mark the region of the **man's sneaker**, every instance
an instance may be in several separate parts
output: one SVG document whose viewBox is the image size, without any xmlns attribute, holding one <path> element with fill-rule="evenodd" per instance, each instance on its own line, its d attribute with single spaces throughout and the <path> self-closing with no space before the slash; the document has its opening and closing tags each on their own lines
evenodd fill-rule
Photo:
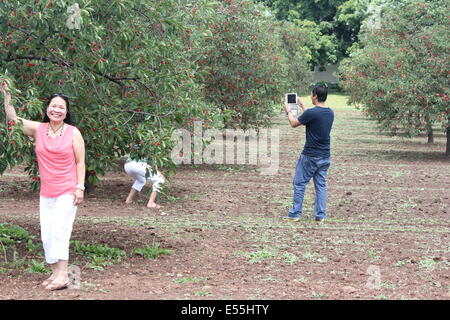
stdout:
<svg viewBox="0 0 450 320">
<path fill-rule="evenodd" d="M 288 216 L 285 217 L 285 219 L 288 219 L 290 221 L 295 221 L 295 222 L 300 220 L 300 217 L 293 217 L 288 215 Z"/>
<path fill-rule="evenodd" d="M 325 218 L 316 218 L 315 221 L 320 224 L 322 224 L 324 222 Z"/>
</svg>

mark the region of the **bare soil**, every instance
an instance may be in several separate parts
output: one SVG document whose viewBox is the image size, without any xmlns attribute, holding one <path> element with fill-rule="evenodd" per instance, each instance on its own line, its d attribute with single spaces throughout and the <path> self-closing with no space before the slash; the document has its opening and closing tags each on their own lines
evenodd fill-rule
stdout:
<svg viewBox="0 0 450 320">
<path fill-rule="evenodd" d="M 262 175 L 255 166 L 182 166 L 168 183 L 170 197 L 161 197 L 162 210 L 145 208 L 147 197 L 142 193 L 133 205 L 123 204 L 132 182 L 122 171 L 108 174 L 79 208 L 71 239 L 94 244 L 104 244 L 125 250 L 127 257 L 122 262 L 108 266 L 103 270 L 93 270 L 83 257 L 71 255 L 71 262 L 81 267 L 81 288 L 47 292 L 39 285 L 46 275 L 27 271 L 23 267 L 0 274 L 0 299 L 242 299 L 280 299 L 287 300 L 310 299 L 450 299 L 450 161 L 444 157 L 445 137 L 436 132 L 436 144 L 428 145 L 424 136 L 411 139 L 393 138 L 378 133 L 375 123 L 367 120 L 357 111 L 349 109 L 335 109 L 336 117 L 332 139 L 332 166 L 329 172 L 328 220 L 318 225 L 312 217 L 314 190 L 312 183 L 308 186 L 302 219 L 298 223 L 284 220 L 292 200 L 292 182 L 296 161 L 305 141 L 303 128 L 291 129 L 283 115 L 276 119 L 274 127 L 280 130 L 280 163 L 277 175 Z M 0 177 L 0 222 L 9 222 L 20 225 L 39 239 L 38 193 L 28 190 L 28 179 L 20 168 L 14 168 Z M 133 249 L 156 244 L 173 251 L 152 261 L 132 254 Z M 19 256 L 30 258 L 26 251 L 18 251 Z M 42 256 L 32 257 L 42 262 Z"/>
</svg>

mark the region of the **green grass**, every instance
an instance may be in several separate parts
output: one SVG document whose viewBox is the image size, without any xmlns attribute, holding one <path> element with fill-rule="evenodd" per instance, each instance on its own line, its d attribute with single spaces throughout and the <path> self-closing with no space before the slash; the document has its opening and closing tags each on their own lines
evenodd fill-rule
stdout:
<svg viewBox="0 0 450 320">
<path fill-rule="evenodd" d="M 32 259 L 28 266 L 27 271 L 31 273 L 38 273 L 49 274 L 50 272 L 50 270 L 46 268 L 46 267 L 43 261 L 37 261 L 34 259 Z"/>
<path fill-rule="evenodd" d="M 30 234 L 27 230 L 20 226 L 10 223 L 0 223 L 0 254 L 2 269 L 1 273 L 5 273 L 12 269 L 23 269 L 29 267 L 24 271 L 35 273 L 46 273 L 47 271 L 43 264 L 34 259 L 35 256 L 42 256 L 42 245 L 39 243 L 34 243 L 33 241 L 36 237 Z M 28 252 L 25 257 L 20 257 L 21 252 L 26 249 Z"/>
<path fill-rule="evenodd" d="M 407 264 L 411 264 L 412 262 L 412 260 L 410 259 L 407 259 L 398 261 L 392 265 L 395 267 L 401 267 Z"/>
<path fill-rule="evenodd" d="M 348 96 L 342 93 L 330 93 L 327 98 L 326 105 L 330 107 L 334 110 L 341 111 L 345 110 L 348 111 L 355 111 L 354 107 L 347 104 L 348 100 Z M 311 107 L 311 99 L 310 95 L 305 95 L 300 97 L 301 101 L 306 105 L 304 106 Z"/>
<path fill-rule="evenodd" d="M 308 281 L 306 277 L 302 276 L 297 279 L 293 280 L 294 282 L 303 283 L 307 282 Z"/>
<path fill-rule="evenodd" d="M 319 263 L 324 263 L 328 262 L 329 259 L 326 257 L 320 254 L 316 253 L 307 252 L 302 255 L 302 258 L 308 261 L 308 262 Z"/>
<path fill-rule="evenodd" d="M 89 244 L 76 240 L 70 242 L 73 248 L 73 252 L 83 257 L 88 258 L 87 266 L 95 270 L 102 270 L 106 267 L 114 263 L 117 264 L 126 258 L 126 254 L 123 250 L 116 248 L 112 248 L 107 245 L 93 244 Z"/>
<path fill-rule="evenodd" d="M 203 277 L 194 277 L 190 275 L 184 277 L 173 279 L 172 282 L 177 283 L 201 283 L 207 280 Z"/>
<path fill-rule="evenodd" d="M 172 254 L 172 250 L 168 249 L 161 248 L 159 244 L 158 243 L 154 245 L 154 246 L 142 248 L 137 248 L 133 250 L 133 254 L 141 256 L 145 258 L 146 259 L 156 259 L 158 256 Z"/>
<path fill-rule="evenodd" d="M 389 283 L 381 283 L 380 286 L 380 288 L 387 289 L 394 289 L 397 287 L 393 284 Z"/>
<path fill-rule="evenodd" d="M 392 171 L 388 172 L 388 174 L 389 175 L 393 178 L 395 179 L 396 178 L 402 177 L 405 173 L 401 171 Z"/>
<path fill-rule="evenodd" d="M 419 266 L 428 270 L 429 271 L 433 270 L 437 264 L 437 262 L 430 258 L 426 258 L 419 261 Z"/>
<path fill-rule="evenodd" d="M 207 291 L 199 291 L 194 294 L 197 296 L 202 297 L 206 297 L 211 295 L 212 294 Z"/>
<path fill-rule="evenodd" d="M 4 245 L 8 245 L 8 246 L 13 244 L 16 243 L 28 242 L 28 240 L 33 240 L 35 237 L 31 235 L 23 228 L 17 225 L 6 223 L 1 223 L 0 226 L 0 240 L 3 244 Z"/>
<path fill-rule="evenodd" d="M 312 291 L 311 294 L 311 298 L 316 299 L 321 299 L 325 297 L 325 294 L 314 292 L 316 291 Z"/>
<path fill-rule="evenodd" d="M 275 253 L 274 253 L 271 251 L 265 249 L 257 251 L 251 252 L 250 252 L 244 255 L 250 260 L 248 261 L 252 264 L 256 264 L 261 263 L 261 262 L 272 258 L 275 257 Z"/>
<path fill-rule="evenodd" d="M 287 252 L 288 253 L 283 254 L 283 258 L 286 263 L 290 265 L 292 265 L 298 262 L 298 260 L 299 260 L 297 256 L 291 253 Z"/>
<path fill-rule="evenodd" d="M 370 262 L 373 263 L 377 261 L 378 261 L 379 257 L 377 254 L 377 253 L 376 249 L 372 248 L 371 248 L 368 253 L 369 259 L 370 257 Z"/>
<path fill-rule="evenodd" d="M 292 199 L 276 199 L 272 200 L 273 203 L 281 206 L 286 208 L 290 208 L 292 205 Z"/>
</svg>

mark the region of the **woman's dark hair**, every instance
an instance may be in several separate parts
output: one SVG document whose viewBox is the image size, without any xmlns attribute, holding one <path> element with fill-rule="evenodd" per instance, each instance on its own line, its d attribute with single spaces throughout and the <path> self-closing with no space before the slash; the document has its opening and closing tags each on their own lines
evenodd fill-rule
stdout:
<svg viewBox="0 0 450 320">
<path fill-rule="evenodd" d="M 321 102 L 325 102 L 327 98 L 328 91 L 327 87 L 326 87 L 322 85 L 315 85 L 312 89 L 312 94 L 313 96 L 317 96 L 318 101 Z"/>
<path fill-rule="evenodd" d="M 69 100 L 67 95 L 61 93 L 58 93 L 51 95 L 48 100 L 44 111 L 44 117 L 43 122 L 48 122 L 50 121 L 47 115 L 47 110 L 53 98 L 59 97 L 63 99 L 66 103 L 66 107 L 67 111 L 66 118 L 62 121 L 64 121 L 64 123 L 71 125 L 73 124 L 72 121 L 69 106 Z"/>
</svg>

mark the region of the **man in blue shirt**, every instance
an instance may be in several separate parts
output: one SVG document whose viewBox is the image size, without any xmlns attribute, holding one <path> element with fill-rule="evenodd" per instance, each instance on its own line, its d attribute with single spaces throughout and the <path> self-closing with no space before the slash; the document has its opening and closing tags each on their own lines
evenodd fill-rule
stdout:
<svg viewBox="0 0 450 320">
<path fill-rule="evenodd" d="M 317 85 L 312 88 L 311 98 L 314 108 L 306 109 L 298 97 L 297 102 L 304 112 L 297 118 L 292 115 L 289 104 L 285 105 L 291 127 L 295 128 L 301 125 L 306 125 L 306 142 L 302 153 L 297 163 L 295 175 L 293 183 L 294 187 L 293 207 L 289 211 L 288 218 L 297 221 L 300 219 L 306 186 L 312 177 L 313 178 L 315 189 L 315 197 L 314 214 L 316 221 L 322 222 L 326 217 L 326 206 L 327 188 L 326 179 L 327 171 L 331 164 L 330 157 L 330 133 L 334 118 L 334 113 L 331 108 L 325 105 L 328 91 L 324 86 Z"/>
</svg>

